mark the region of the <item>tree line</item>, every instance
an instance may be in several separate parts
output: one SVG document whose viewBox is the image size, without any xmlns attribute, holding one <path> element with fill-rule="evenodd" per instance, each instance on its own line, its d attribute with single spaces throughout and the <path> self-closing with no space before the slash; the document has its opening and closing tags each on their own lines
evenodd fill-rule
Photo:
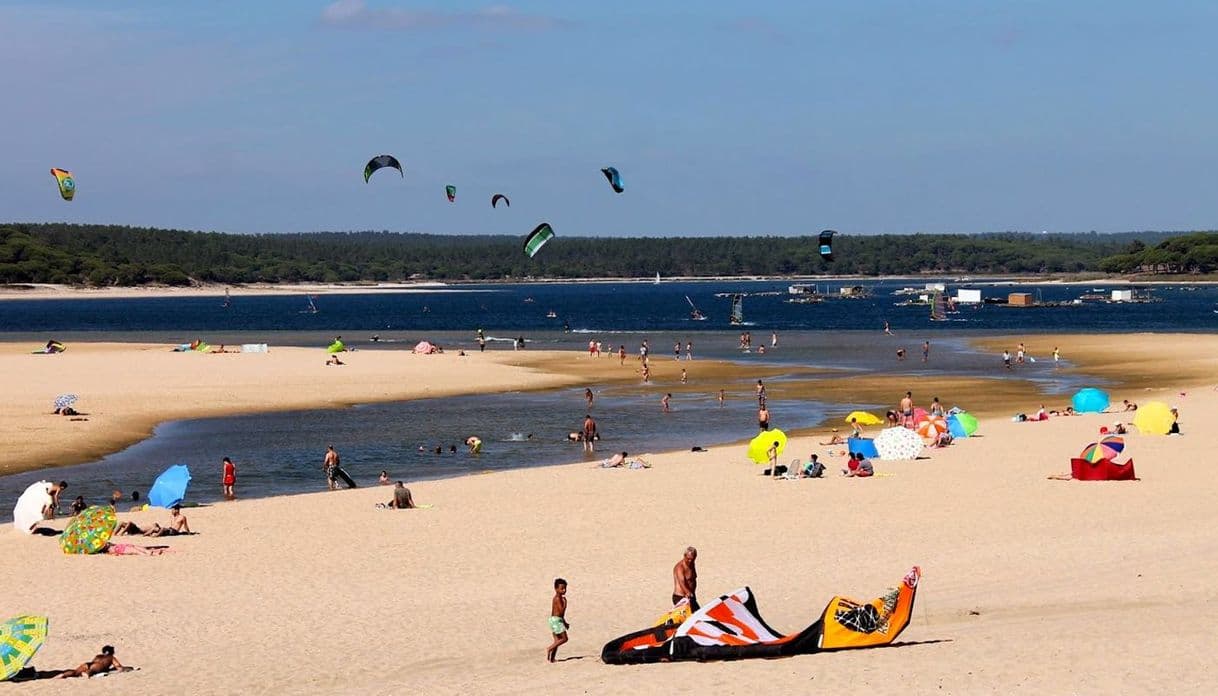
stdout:
<svg viewBox="0 0 1218 696">
<path fill-rule="evenodd" d="M 1068 273 L 1088 271 L 1123 272 L 1150 264 L 1178 269 L 1214 268 L 1215 233 L 1175 236 L 1167 232 L 1056 234 L 1002 233 L 984 234 L 836 235 L 833 245 L 834 262 L 822 260 L 816 236 L 555 238 L 532 260 L 523 255 L 521 238 L 506 236 L 464 236 L 366 231 L 252 235 L 99 225 L 0 223 L 0 283 L 52 283 L 92 286 L 127 286 L 149 284 L 338 282 L 419 280 L 486 281 L 532 278 L 562 278 L 759 275 L 843 275 Z M 1166 257 L 1151 254 L 1165 248 Z M 1205 238 L 1208 242 L 1181 241 Z"/>
</svg>

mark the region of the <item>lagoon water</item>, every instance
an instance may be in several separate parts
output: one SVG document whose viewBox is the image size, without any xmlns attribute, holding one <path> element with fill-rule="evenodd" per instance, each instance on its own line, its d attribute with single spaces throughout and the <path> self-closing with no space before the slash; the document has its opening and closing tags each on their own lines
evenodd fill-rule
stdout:
<svg viewBox="0 0 1218 696">
<path fill-rule="evenodd" d="M 929 322 L 926 307 L 895 307 L 892 290 L 908 283 L 874 283 L 871 298 L 804 305 L 786 303 L 786 282 L 689 282 L 466 286 L 417 294 L 320 295 L 317 314 L 298 314 L 302 297 L 234 295 L 231 308 L 222 309 L 218 298 L 19 300 L 0 302 L 0 324 L 9 340 L 134 340 L 176 343 L 201 336 L 213 344 L 264 341 L 273 345 L 327 345 L 336 333 L 358 350 L 406 350 L 421 338 L 473 350 L 473 328 L 483 327 L 494 338 L 490 350 L 510 350 L 510 337 L 524 335 L 532 348 L 583 348 L 591 338 L 625 346 L 632 360 L 641 339 L 649 339 L 654 360 L 671 359 L 673 342 L 694 341 L 696 358 L 721 358 L 767 365 L 793 365 L 908 374 L 913 385 L 920 375 L 945 373 L 1005 378 L 994 357 L 968 348 L 969 336 L 1071 331 L 1211 331 L 1218 326 L 1218 287 L 1155 289 L 1164 302 L 1152 304 L 1088 304 L 1078 308 L 1019 309 L 988 306 L 963 310 L 947 322 Z M 202 502 L 219 499 L 219 459 L 232 455 L 239 467 L 238 494 L 249 497 L 323 490 L 320 466 L 326 443 L 338 446 L 346 470 L 362 485 L 372 485 L 381 470 L 408 481 L 576 461 L 583 457 L 581 446 L 566 441 L 567 433 L 578 429 L 585 411 L 582 388 L 363 405 L 348 409 L 297 411 L 162 423 L 151 438 L 96 462 L 67 468 L 0 477 L 0 498 L 13 499 L 30 483 L 41 478 L 68 479 L 70 494 L 101 501 L 114 489 L 146 492 L 156 474 L 172 463 L 188 463 L 195 477 L 189 499 Z M 658 399 L 666 385 L 609 387 L 598 394 L 593 410 L 603 432 L 596 459 L 624 449 L 633 454 L 708 445 L 754 435 L 756 402 L 747 383 L 721 385 L 733 395 L 721 410 L 710 388 L 703 394 L 676 394 L 671 415 L 659 414 Z M 786 402 L 770 398 L 776 426 L 786 429 L 809 427 L 862 404 L 830 404 L 813 401 Z M 1061 375 L 1043 355 L 1015 377 L 1040 381 L 1048 392 L 1065 394 L 1080 385 L 1080 378 Z M 730 327 L 727 321 L 727 299 L 714 297 L 718 292 L 745 292 L 745 327 Z M 771 330 L 779 333 L 779 347 L 763 356 L 736 350 L 740 330 L 751 330 L 755 346 L 768 343 Z M 1069 299 L 1090 288 L 1050 286 L 1041 289 L 1045 301 Z M 472 433 L 485 441 L 483 454 L 469 456 L 461 442 Z M 698 323 L 687 319 L 686 294 L 711 318 Z M 923 366 L 919 356 L 921 340 L 932 341 L 932 360 Z M 896 364 L 891 351 L 904 344 L 911 360 Z M 872 341 L 885 320 L 897 335 Z M 986 296 L 1004 296 L 1012 287 L 985 288 Z M 551 308 L 560 318 L 545 318 Z"/>
</svg>

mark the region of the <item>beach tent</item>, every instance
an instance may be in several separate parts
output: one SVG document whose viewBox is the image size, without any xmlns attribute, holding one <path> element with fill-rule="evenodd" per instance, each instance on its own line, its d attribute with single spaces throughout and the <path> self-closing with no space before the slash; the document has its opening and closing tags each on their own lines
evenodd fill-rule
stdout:
<svg viewBox="0 0 1218 696">
<path fill-rule="evenodd" d="M 1072 405 L 1076 413 L 1102 412 L 1108 407 L 1110 402 L 1108 393 L 1095 388 L 1084 388 L 1075 393 L 1072 399 Z"/>
<path fill-rule="evenodd" d="M 180 503 L 183 499 L 191 478 L 188 466 L 179 464 L 171 466 L 163 472 L 156 480 L 147 495 L 149 504 L 157 507 L 170 508 Z"/>
<path fill-rule="evenodd" d="M 1175 419 L 1168 405 L 1158 401 L 1152 401 L 1139 407 L 1134 416 L 1133 423 L 1142 435 L 1164 435 L 1168 434 Z"/>
<path fill-rule="evenodd" d="M 437 352 L 436 346 L 425 340 L 420 342 L 414 347 L 413 352 L 416 354 L 432 354 Z"/>
<path fill-rule="evenodd" d="M 875 438 L 874 443 L 879 459 L 886 460 L 896 460 L 900 459 L 913 460 L 920 456 L 923 446 L 922 438 L 914 431 L 903 427 L 892 427 L 884 430 Z"/>
<path fill-rule="evenodd" d="M 869 438 L 852 438 L 847 438 L 847 446 L 848 452 L 852 452 L 860 454 L 867 458 L 877 459 L 880 458 L 873 439 Z"/>
<path fill-rule="evenodd" d="M 701 661 L 783 657 L 829 650 L 872 647 L 891 644 L 909 623 L 921 571 L 915 566 L 904 577 L 899 586 L 868 602 L 860 602 L 839 596 L 833 597 L 817 621 L 798 633 L 782 635 L 769 626 L 760 615 L 751 588 L 745 587 L 712 600 L 679 624 L 668 623 L 639 630 L 611 641 L 602 648 L 601 659 L 608 664 L 631 664 L 694 660 Z"/>
<path fill-rule="evenodd" d="M 1095 462 L 1082 458 L 1072 458 L 1071 463 L 1071 477 L 1076 480 L 1091 481 L 1116 481 L 1137 480 L 1134 468 L 1134 463 L 1131 458 L 1123 464 L 1119 464 L 1109 459 L 1101 459 Z"/>
<path fill-rule="evenodd" d="M 43 509 L 53 502 L 49 491 L 51 483 L 44 480 L 30 485 L 19 497 L 13 510 L 13 523 L 15 528 L 22 533 L 31 534 L 34 527 L 43 520 Z"/>
</svg>

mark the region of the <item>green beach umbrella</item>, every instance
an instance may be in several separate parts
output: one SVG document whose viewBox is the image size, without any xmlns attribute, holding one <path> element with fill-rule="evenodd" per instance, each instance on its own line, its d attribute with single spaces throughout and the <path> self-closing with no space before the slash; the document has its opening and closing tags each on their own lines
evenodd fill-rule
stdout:
<svg viewBox="0 0 1218 696">
<path fill-rule="evenodd" d="M 72 518 L 60 537 L 60 546 L 65 554 L 91 554 L 100 552 L 106 545 L 113 534 L 117 525 L 116 510 L 111 506 L 91 506 Z"/>
<path fill-rule="evenodd" d="M 978 427 L 978 421 L 974 416 L 966 412 L 961 412 L 954 415 L 963 428 L 967 436 L 972 436 L 976 431 Z"/>
<path fill-rule="evenodd" d="M 48 617 L 27 615 L 12 618 L 0 624 L 0 681 L 9 680 L 24 668 L 43 644 L 47 636 L 48 624 Z"/>
</svg>

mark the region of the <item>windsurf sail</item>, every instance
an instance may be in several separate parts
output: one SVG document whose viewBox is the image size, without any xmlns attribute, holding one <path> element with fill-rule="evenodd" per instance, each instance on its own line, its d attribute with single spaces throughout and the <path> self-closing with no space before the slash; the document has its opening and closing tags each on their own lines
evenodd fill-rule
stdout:
<svg viewBox="0 0 1218 696">
<path fill-rule="evenodd" d="M 735 294 L 731 296 L 731 307 L 729 320 L 731 324 L 736 325 L 743 323 L 743 294 Z"/>
<path fill-rule="evenodd" d="M 690 306 L 691 307 L 690 318 L 694 320 L 704 320 L 706 317 L 696 306 L 689 297 L 687 294 L 685 298 Z"/>
<path fill-rule="evenodd" d="M 227 308 L 231 306 L 231 297 L 228 288 L 225 288 L 225 294 L 224 301 L 221 307 Z"/>
<path fill-rule="evenodd" d="M 301 311 L 301 313 L 308 313 L 313 314 L 318 313 L 318 309 L 314 303 L 314 299 L 312 295 L 307 295 L 308 305 L 307 309 Z"/>
</svg>

